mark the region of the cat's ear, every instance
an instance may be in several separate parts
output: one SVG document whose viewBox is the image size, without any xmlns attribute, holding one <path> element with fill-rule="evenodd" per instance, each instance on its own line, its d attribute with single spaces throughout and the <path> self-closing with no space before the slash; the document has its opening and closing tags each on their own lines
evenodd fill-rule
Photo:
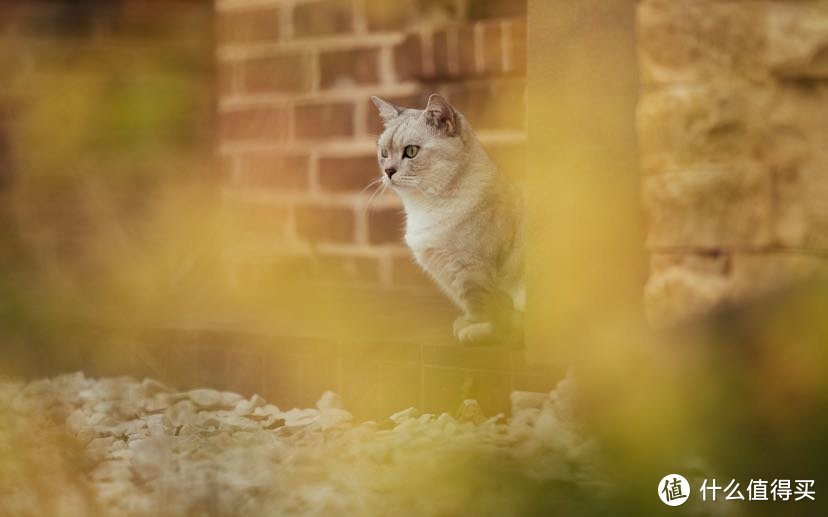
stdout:
<svg viewBox="0 0 828 517">
<path fill-rule="evenodd" d="M 432 94 L 429 98 L 425 112 L 427 122 L 439 131 L 447 136 L 452 136 L 456 135 L 457 129 L 457 115 L 454 109 L 445 98 L 438 94 Z"/>
<path fill-rule="evenodd" d="M 391 103 L 376 96 L 372 96 L 371 99 L 374 104 L 377 108 L 381 119 L 386 124 L 398 116 L 402 112 L 404 108 L 398 107 Z"/>
</svg>

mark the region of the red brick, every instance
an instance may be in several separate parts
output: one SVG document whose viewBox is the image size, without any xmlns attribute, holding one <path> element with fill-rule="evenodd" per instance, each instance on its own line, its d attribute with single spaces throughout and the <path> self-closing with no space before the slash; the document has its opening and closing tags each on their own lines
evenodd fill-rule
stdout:
<svg viewBox="0 0 828 517">
<path fill-rule="evenodd" d="M 510 23 L 510 72 L 521 74 L 525 74 L 527 66 L 527 28 L 525 19 L 516 19 Z"/>
<path fill-rule="evenodd" d="M 376 157 L 371 155 L 363 156 L 336 156 L 321 157 L 319 161 L 318 172 L 319 183 L 322 189 L 330 191 L 361 191 L 374 179 L 379 177 L 379 169 Z"/>
<path fill-rule="evenodd" d="M 302 204 L 295 207 L 295 213 L 296 230 L 299 237 L 312 242 L 320 241 L 327 242 L 348 242 L 353 241 L 355 224 L 353 210 L 348 208 L 332 207 L 322 204 Z"/>
<path fill-rule="evenodd" d="M 388 101 L 395 105 L 411 108 L 420 109 L 424 108 L 427 102 L 428 95 L 425 91 L 418 95 L 400 96 L 396 96 L 382 97 Z M 368 104 L 366 126 L 368 132 L 373 135 L 377 135 L 381 134 L 384 128 L 376 107 L 372 101 L 367 101 Z"/>
<path fill-rule="evenodd" d="M 248 187 L 260 187 L 284 190 L 306 190 L 308 186 L 308 165 L 309 159 L 307 155 L 297 154 L 282 155 L 272 153 L 259 152 L 245 154 L 240 157 L 239 184 Z"/>
<path fill-rule="evenodd" d="M 364 14 L 367 26 L 370 31 L 396 31 L 403 30 L 414 25 L 419 18 L 417 15 L 417 0 L 365 0 L 364 9 Z"/>
<path fill-rule="evenodd" d="M 231 10 L 218 13 L 218 39 L 220 44 L 226 44 L 260 42 L 275 41 L 279 39 L 280 33 L 280 10 L 276 8 L 263 8 L 259 9 Z"/>
<path fill-rule="evenodd" d="M 407 36 L 403 42 L 395 46 L 393 50 L 394 64 L 395 73 L 397 81 L 403 81 L 415 79 L 422 77 L 422 46 L 421 37 L 417 34 L 412 34 Z"/>
<path fill-rule="evenodd" d="M 219 175 L 222 180 L 228 183 L 233 180 L 234 168 L 234 161 L 233 157 L 228 156 L 218 155 L 216 165 L 219 172 Z M 2 127 L 0 127 L 0 134 L 2 134 Z M 0 164 L 2 161 L 1 156 L 0 158 Z"/>
<path fill-rule="evenodd" d="M 335 86 L 375 84 L 379 81 L 378 64 L 378 49 L 356 49 L 340 51 L 326 52 L 319 55 L 320 76 L 320 84 L 322 88 L 330 88 Z"/>
<path fill-rule="evenodd" d="M 450 74 L 449 63 L 448 35 L 446 30 L 442 30 L 434 33 L 432 42 L 433 48 L 434 72 L 434 76 L 437 78 L 447 78 Z"/>
<path fill-rule="evenodd" d="M 313 104 L 299 105 L 295 107 L 295 137 L 302 139 L 322 139 L 338 137 L 347 137 L 353 135 L 353 105 L 349 103 L 332 103 L 328 104 Z"/>
<path fill-rule="evenodd" d="M 483 23 L 482 44 L 483 60 L 481 73 L 485 75 L 492 75 L 502 73 L 502 33 L 499 22 Z"/>
<path fill-rule="evenodd" d="M 242 63 L 243 77 L 243 87 L 246 92 L 251 93 L 286 92 L 300 92 L 310 88 L 310 66 L 306 56 L 296 53 L 286 53 L 280 55 L 248 60 Z"/>
<path fill-rule="evenodd" d="M 235 75 L 237 71 L 237 64 L 230 62 L 222 62 L 217 64 L 216 70 L 218 89 L 218 93 L 221 97 L 235 93 Z"/>
<path fill-rule="evenodd" d="M 382 244 L 401 243 L 404 235 L 405 219 L 404 215 L 400 209 L 383 209 L 371 212 L 369 220 L 369 240 L 371 244 Z"/>
<path fill-rule="evenodd" d="M 221 139 L 225 141 L 252 140 L 273 140 L 286 138 L 288 133 L 288 113 L 286 109 L 275 107 L 251 107 L 231 111 L 227 111 L 219 113 L 219 119 Z"/>
<path fill-rule="evenodd" d="M 511 0 L 507 1 L 501 0 L 476 0 L 472 2 L 468 2 L 468 8 L 467 15 L 470 20 L 498 18 L 513 16 L 525 16 L 527 13 L 527 0 Z"/>
<path fill-rule="evenodd" d="M 332 34 L 349 32 L 353 31 L 353 0 L 321 0 L 321 1 L 302 3 L 294 7 L 294 37 L 301 37 Z"/>
<path fill-rule="evenodd" d="M 473 26 L 468 25 L 460 27 L 457 32 L 458 72 L 460 76 L 469 77 L 477 73 L 476 67 L 475 50 L 475 32 Z"/>
</svg>

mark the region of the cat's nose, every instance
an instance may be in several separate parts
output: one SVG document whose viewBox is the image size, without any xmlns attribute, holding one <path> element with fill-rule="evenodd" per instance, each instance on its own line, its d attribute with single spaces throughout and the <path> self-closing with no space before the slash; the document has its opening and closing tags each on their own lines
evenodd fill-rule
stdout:
<svg viewBox="0 0 828 517">
<path fill-rule="evenodd" d="M 385 173 L 386 173 L 389 179 L 397 172 L 397 169 L 393 167 L 390 167 L 385 169 Z"/>
</svg>

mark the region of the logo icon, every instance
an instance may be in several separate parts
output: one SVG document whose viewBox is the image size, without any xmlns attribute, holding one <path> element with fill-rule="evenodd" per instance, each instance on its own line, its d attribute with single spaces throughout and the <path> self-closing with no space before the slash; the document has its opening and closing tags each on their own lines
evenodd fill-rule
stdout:
<svg viewBox="0 0 828 517">
<path fill-rule="evenodd" d="M 688 500 L 690 492 L 690 485 L 686 478 L 678 474 L 669 474 L 661 479 L 658 485 L 658 493 L 659 497 L 664 504 L 671 506 L 678 506 L 684 503 Z"/>
</svg>

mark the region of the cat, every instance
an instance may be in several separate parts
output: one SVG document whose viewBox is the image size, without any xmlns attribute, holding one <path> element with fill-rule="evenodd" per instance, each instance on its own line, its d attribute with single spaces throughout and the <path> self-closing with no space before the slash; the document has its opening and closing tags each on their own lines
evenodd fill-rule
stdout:
<svg viewBox="0 0 828 517">
<path fill-rule="evenodd" d="M 501 173 L 482 147 L 466 118 L 437 93 L 429 97 L 425 110 L 400 107 L 377 97 L 371 97 L 385 128 L 378 139 L 377 154 L 382 184 L 393 189 L 402 201 L 406 217 L 405 241 L 418 263 L 463 313 L 453 324 L 455 337 L 465 344 L 516 338 L 525 306 L 523 213 L 521 193 L 517 185 Z"/>
</svg>

